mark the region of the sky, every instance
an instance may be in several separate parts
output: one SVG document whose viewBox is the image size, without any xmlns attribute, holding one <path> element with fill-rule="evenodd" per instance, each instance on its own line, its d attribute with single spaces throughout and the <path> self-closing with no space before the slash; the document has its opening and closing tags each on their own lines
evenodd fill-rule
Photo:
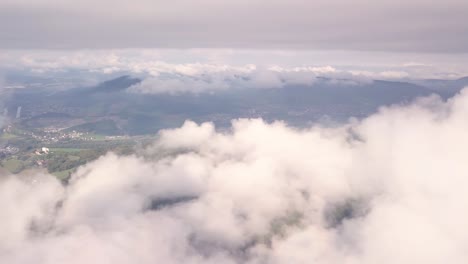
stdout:
<svg viewBox="0 0 468 264">
<path fill-rule="evenodd" d="M 468 52 L 468 26 L 465 22 L 468 8 L 468 3 L 463 0 L 432 1 L 426 0 L 397 1 L 391 0 L 374 1 L 370 0 L 345 1 L 335 0 L 316 0 L 312 1 L 300 0 L 228 0 L 224 1 L 208 0 L 193 1 L 187 0 L 166 1 L 140 0 L 133 1 L 119 0 L 82 1 L 64 0 L 1 0 L 0 8 L 0 47 L 7 49 L 25 48 L 62 49 L 97 48 L 105 49 L 114 48 L 212 48 L 255 49 L 306 49 L 402 52 L 459 53 Z"/>
<path fill-rule="evenodd" d="M 259 68 L 332 67 L 339 71 L 354 71 L 371 78 L 404 77 L 416 79 L 433 78 L 454 79 L 468 75 L 468 26 L 465 22 L 468 11 L 468 2 L 461 0 L 433 1 L 423 0 L 401 1 L 382 0 L 378 1 L 304 0 L 228 0 L 224 1 L 204 0 L 196 1 L 184 0 L 168 1 L 138 0 L 129 2 L 125 0 L 76 1 L 66 0 L 1 0 L 0 5 L 0 75 L 7 70 L 23 68 L 37 72 L 84 69 L 109 73 L 121 71 L 155 73 L 154 64 L 166 64 L 173 68 L 191 67 L 195 64 L 208 64 L 212 67 L 242 67 L 253 64 Z"/>
</svg>

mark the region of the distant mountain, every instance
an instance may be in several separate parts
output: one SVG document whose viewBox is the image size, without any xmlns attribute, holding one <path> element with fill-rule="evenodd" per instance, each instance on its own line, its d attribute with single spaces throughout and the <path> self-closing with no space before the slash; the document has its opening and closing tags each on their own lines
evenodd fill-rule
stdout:
<svg viewBox="0 0 468 264">
<path fill-rule="evenodd" d="M 102 93 L 106 93 L 119 92 L 125 90 L 131 86 L 137 84 L 141 82 L 141 80 L 137 78 L 133 78 L 129 75 L 125 75 L 112 80 L 106 81 L 100 84 L 93 89 L 92 90 L 93 92 Z"/>
<path fill-rule="evenodd" d="M 411 82 L 417 84 L 423 86 L 432 91 L 446 98 L 452 96 L 458 92 L 465 87 L 468 87 L 468 77 L 465 77 L 454 80 L 432 79 L 418 80 Z"/>
<path fill-rule="evenodd" d="M 96 86 L 88 87 L 81 88 L 71 89 L 64 91 L 58 95 L 65 95 L 69 96 L 69 95 L 73 94 L 77 96 L 89 96 L 95 94 L 102 94 L 115 93 L 124 91 L 131 86 L 141 82 L 141 79 L 135 78 L 128 75 L 125 75 L 120 77 L 106 81 L 101 83 Z"/>
<path fill-rule="evenodd" d="M 121 134 L 129 134 L 133 135 L 154 133 L 160 129 L 180 126 L 187 118 L 199 122 L 211 121 L 222 127 L 228 125 L 231 119 L 240 118 L 263 118 L 267 120 L 283 120 L 295 126 L 305 126 L 326 117 L 332 120 L 343 121 L 351 117 L 364 117 L 376 111 L 380 106 L 408 102 L 418 97 L 436 93 L 445 97 L 458 91 L 468 82 L 468 77 L 457 80 L 425 80 L 415 83 L 377 80 L 369 83 L 358 83 L 347 80 L 334 80 L 320 77 L 312 86 L 291 86 L 282 88 L 262 89 L 249 88 L 221 90 L 214 93 L 172 95 L 168 94 L 138 94 L 126 92 L 127 88 L 140 82 L 140 79 L 126 75 L 102 83 L 93 87 L 71 89 L 55 93 L 46 93 L 31 89 L 22 89 L 9 98 L 8 104 L 13 114 L 17 106 L 23 106 L 23 118 L 35 119 L 33 123 L 24 122 L 27 124 L 41 124 L 40 120 L 45 118 L 61 120 L 68 118 L 75 124 L 74 130 L 110 135 Z M 51 122 L 41 122 L 47 125 Z"/>
</svg>

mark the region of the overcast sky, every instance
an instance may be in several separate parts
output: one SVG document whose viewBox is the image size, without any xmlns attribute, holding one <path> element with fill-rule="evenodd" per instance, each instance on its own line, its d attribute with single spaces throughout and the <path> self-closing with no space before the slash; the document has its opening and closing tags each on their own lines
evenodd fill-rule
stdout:
<svg viewBox="0 0 468 264">
<path fill-rule="evenodd" d="M 340 73 L 353 71 L 352 75 L 366 76 L 370 78 L 404 77 L 453 79 L 468 75 L 468 24 L 465 20 L 468 14 L 468 0 L 429 1 L 425 0 L 357 0 L 353 1 L 333 0 L 200 0 L 196 1 L 184 0 L 163 1 L 159 0 L 0 0 L 0 73 L 9 69 L 30 69 L 37 72 L 63 71 L 69 69 L 82 69 L 112 73 L 121 71 L 158 73 L 166 71 L 187 72 L 206 72 L 206 69 L 255 65 L 259 68 L 283 67 L 332 67 Z"/>
<path fill-rule="evenodd" d="M 434 52 L 451 53 L 468 52 L 468 24 L 466 20 L 468 12 L 468 0 L 452 0 L 440 1 L 418 0 L 405 1 L 397 0 L 359 0 L 353 1 L 331 0 L 223 0 L 201 0 L 197 1 L 181 0 L 166 1 L 158 0 L 83 0 L 79 1 L 65 0 L 0 0 L 0 48 L 8 49 L 17 48 L 39 48 L 43 49 L 64 48 L 76 49 L 89 48 L 211 48 L 286 49 L 330 49 L 397 52 Z"/>
</svg>

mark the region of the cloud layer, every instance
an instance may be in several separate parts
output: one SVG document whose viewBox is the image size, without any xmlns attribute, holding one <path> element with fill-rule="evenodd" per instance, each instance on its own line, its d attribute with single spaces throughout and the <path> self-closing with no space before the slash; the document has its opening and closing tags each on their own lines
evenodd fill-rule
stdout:
<svg viewBox="0 0 468 264">
<path fill-rule="evenodd" d="M 173 75 L 179 75 L 190 78 L 178 81 L 190 82 L 194 78 L 200 81 L 199 86 L 210 79 L 221 80 L 226 78 L 245 77 L 254 72 L 271 70 L 281 79 L 296 79 L 300 82 L 310 81 L 312 75 L 334 78 L 388 79 L 455 79 L 468 75 L 466 62 L 468 58 L 467 54 L 433 54 L 360 52 L 320 51 L 255 50 L 201 49 L 179 50 L 143 49 L 125 49 L 123 50 L 69 50 L 65 51 L 23 50 L 7 50 L 0 52 L 1 68 L 7 73 L 33 75 L 45 78 L 60 77 L 75 78 L 95 78 L 108 79 L 114 76 L 126 74 L 159 77 L 164 74 Z M 155 78 L 154 82 L 162 82 L 165 78 Z"/>
<path fill-rule="evenodd" d="M 314 1 L 292 0 L 258 0 L 254 1 L 240 0 L 217 1 L 211 0 L 194 1 L 180 0 L 176 2 L 140 0 L 130 3 L 124 0 L 76 1 L 41 0 L 3 0 L 0 4 L 0 48 L 106 48 L 248 48 L 366 50 L 434 52 L 467 52 L 468 28 L 465 23 L 468 7 L 465 0 L 447 0 L 443 2 L 437 2 L 425 0 L 401 1 L 384 0 L 380 1 L 360 0 L 349 2 L 337 0 L 318 0 Z"/>
<path fill-rule="evenodd" d="M 158 74 L 145 79 L 140 83 L 129 88 L 128 91 L 137 93 L 156 94 L 168 93 L 169 94 L 192 93 L 196 94 L 201 93 L 210 93 L 223 90 L 234 89 L 269 89 L 282 88 L 289 85 L 311 86 L 316 82 L 318 77 L 327 77 L 333 79 L 333 82 L 340 82 L 339 78 L 346 78 L 345 82 L 349 85 L 372 82 L 371 76 L 377 76 L 372 74 L 367 76 L 365 73 L 355 73 L 343 71 L 339 71 L 331 66 L 319 67 L 298 67 L 289 69 L 285 69 L 277 66 L 268 68 L 258 68 L 254 65 L 247 65 L 243 67 L 233 67 L 225 65 L 186 65 L 181 72 L 180 69 L 168 74 Z"/>
<path fill-rule="evenodd" d="M 51 176 L 39 173 L 27 176 L 8 176 L 0 179 L 0 203 L 2 223 L 0 227 L 0 262 L 13 264 L 98 263 L 126 264 L 133 263 L 279 263 L 347 263 L 351 264 L 398 263 L 463 263 L 467 257 L 468 233 L 465 228 L 468 217 L 466 206 L 467 165 L 466 160 L 468 120 L 468 89 L 444 103 L 437 97 L 425 98 L 407 106 L 388 107 L 361 121 L 353 121 L 335 128 L 316 126 L 302 130 L 291 128 L 281 122 L 269 123 L 254 119 L 234 120 L 230 131 L 218 132 L 211 123 L 198 124 L 188 121 L 180 128 L 161 132 L 158 140 L 137 155 L 120 156 L 110 153 L 80 168 L 65 188 Z"/>
</svg>

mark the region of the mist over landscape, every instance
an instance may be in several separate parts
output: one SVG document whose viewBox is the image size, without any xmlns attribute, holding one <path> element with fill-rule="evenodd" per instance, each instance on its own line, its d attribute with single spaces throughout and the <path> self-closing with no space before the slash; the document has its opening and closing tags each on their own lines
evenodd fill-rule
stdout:
<svg viewBox="0 0 468 264">
<path fill-rule="evenodd" d="M 0 220 L 0 263 L 19 264 L 108 264 L 306 264 L 363 264 L 464 263 L 468 256 L 468 212 L 468 177 L 468 48 L 467 2 L 454 0 L 437 3 L 424 0 L 398 1 L 282 1 L 148 1 L 114 1 L 0 0 Z"/>
</svg>

